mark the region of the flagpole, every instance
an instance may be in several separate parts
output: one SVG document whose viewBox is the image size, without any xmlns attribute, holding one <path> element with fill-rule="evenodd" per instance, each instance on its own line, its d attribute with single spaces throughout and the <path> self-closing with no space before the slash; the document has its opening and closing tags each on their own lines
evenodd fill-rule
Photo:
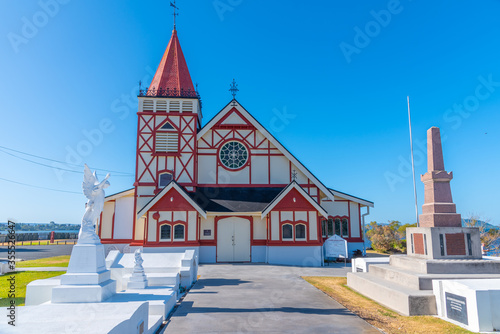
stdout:
<svg viewBox="0 0 500 334">
<path fill-rule="evenodd" d="M 415 211 L 417 227 L 419 227 L 418 207 L 417 200 L 416 183 L 415 178 L 414 157 L 413 153 L 412 132 L 411 120 L 410 105 L 409 96 L 407 96 L 408 111 L 409 125 L 410 142 L 411 150 L 411 161 L 412 165 L 413 185 L 414 191 L 415 207 Z"/>
</svg>

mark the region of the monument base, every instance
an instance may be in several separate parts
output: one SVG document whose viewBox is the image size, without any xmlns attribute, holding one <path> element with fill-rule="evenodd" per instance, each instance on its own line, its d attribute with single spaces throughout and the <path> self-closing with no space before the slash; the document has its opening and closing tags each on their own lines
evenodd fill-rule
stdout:
<svg viewBox="0 0 500 334">
<path fill-rule="evenodd" d="M 52 289 L 52 296 L 51 303 L 91 303 L 102 302 L 112 296 L 116 293 L 116 281 L 112 280 L 108 280 L 102 283 L 93 285 L 63 285 L 57 286 Z"/>
<path fill-rule="evenodd" d="M 116 293 L 116 281 L 110 279 L 112 273 L 105 267 L 104 245 L 100 244 L 78 244 L 73 247 L 67 273 L 61 276 L 61 285 L 57 286 L 52 289 L 52 303 L 74 303 L 79 302 L 84 303 L 101 302 L 110 297 Z"/>
<path fill-rule="evenodd" d="M 408 256 L 429 259 L 480 259 L 482 258 L 479 228 L 461 227 L 415 227 L 406 229 L 407 251 Z"/>
<path fill-rule="evenodd" d="M 406 316 L 415 315 L 437 315 L 436 300 L 432 288 L 432 280 L 479 279 L 500 279 L 500 261 L 494 261 L 478 259 L 458 259 L 454 260 L 442 259 L 426 259 L 403 255 L 392 255 L 390 259 L 390 264 L 371 264 L 367 273 L 347 273 L 347 282 L 349 287 L 378 302 Z"/>
<path fill-rule="evenodd" d="M 148 285 L 148 281 L 146 276 L 143 272 L 141 273 L 133 273 L 129 280 L 127 284 L 127 289 L 145 289 Z"/>
</svg>

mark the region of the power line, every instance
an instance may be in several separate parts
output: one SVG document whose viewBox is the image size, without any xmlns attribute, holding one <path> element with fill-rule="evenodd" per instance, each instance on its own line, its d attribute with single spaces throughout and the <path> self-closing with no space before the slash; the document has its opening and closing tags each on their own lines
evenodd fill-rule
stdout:
<svg viewBox="0 0 500 334">
<path fill-rule="evenodd" d="M 0 146 L 0 151 L 4 153 L 25 161 L 26 161 L 46 167 L 66 171 L 76 173 L 82 173 L 81 171 L 77 171 L 63 168 L 54 166 L 47 165 L 42 163 L 21 157 L 5 151 L 3 150 L 7 150 L 33 157 L 49 161 L 60 163 L 64 165 L 71 165 L 79 168 L 83 167 L 80 165 L 68 163 L 52 159 L 39 156 L 24 152 L 16 150 L 2 146 Z M 133 176 L 133 173 L 127 173 L 123 172 L 104 169 L 95 168 L 95 170 L 100 170 L 98 171 L 117 173 L 123 175 L 113 175 L 116 176 Z"/>
<path fill-rule="evenodd" d="M 83 194 L 80 192 L 76 192 L 63 190 L 50 188 L 32 185 L 15 181 L 6 179 L 0 177 L 0 180 L 12 183 L 26 186 L 34 188 L 42 189 L 47 190 L 59 192 L 69 193 L 76 194 Z"/>
</svg>

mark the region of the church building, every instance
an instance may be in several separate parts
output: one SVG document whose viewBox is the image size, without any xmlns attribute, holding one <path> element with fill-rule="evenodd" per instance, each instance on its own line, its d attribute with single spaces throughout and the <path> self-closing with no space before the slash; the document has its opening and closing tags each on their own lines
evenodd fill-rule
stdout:
<svg viewBox="0 0 500 334">
<path fill-rule="evenodd" d="M 323 243 L 329 237 L 336 234 L 347 240 L 350 254 L 357 249 L 363 250 L 363 234 L 364 218 L 374 203 L 330 188 L 318 179 L 234 98 L 218 113 L 203 126 L 200 96 L 194 88 L 175 28 L 149 88 L 139 92 L 135 181 L 132 189 L 106 197 L 104 208 L 97 230 L 102 242 L 110 247 L 141 246 L 145 252 L 180 252 L 190 248 L 196 250 L 200 263 L 233 262 L 257 262 L 275 264 L 321 266 L 323 262 Z"/>
</svg>

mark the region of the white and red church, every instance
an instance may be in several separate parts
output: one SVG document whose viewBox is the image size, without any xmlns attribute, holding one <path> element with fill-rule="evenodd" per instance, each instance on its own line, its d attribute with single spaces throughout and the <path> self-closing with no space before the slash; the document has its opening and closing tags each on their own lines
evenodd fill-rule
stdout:
<svg viewBox="0 0 500 334">
<path fill-rule="evenodd" d="M 335 233 L 348 241 L 349 252 L 363 248 L 363 233 L 364 217 L 373 206 L 372 202 L 328 188 L 285 148 L 234 98 L 219 113 L 203 126 L 200 98 L 193 85 L 175 29 L 149 88 L 141 91 L 139 95 L 135 181 L 134 188 L 107 197 L 97 230 L 103 244 L 119 246 L 142 246 L 145 252 L 178 252 L 194 248 L 201 263 L 230 262 L 256 262 L 280 264 L 320 266 L 323 262 L 323 242 Z"/>
</svg>

